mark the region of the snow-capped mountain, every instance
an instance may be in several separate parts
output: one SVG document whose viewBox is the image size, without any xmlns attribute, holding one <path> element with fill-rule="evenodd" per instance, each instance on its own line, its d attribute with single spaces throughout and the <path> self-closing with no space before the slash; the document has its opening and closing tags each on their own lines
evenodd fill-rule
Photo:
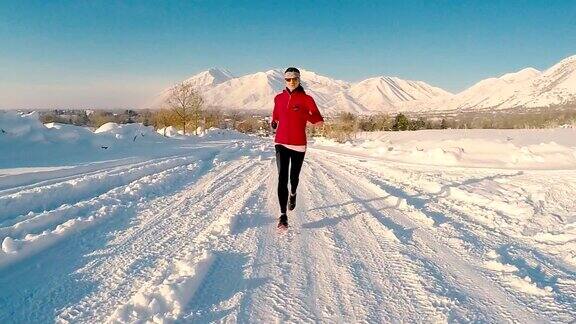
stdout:
<svg viewBox="0 0 576 324">
<path fill-rule="evenodd" d="M 196 87 L 201 88 L 205 88 L 215 86 L 219 84 L 223 83 L 236 77 L 229 71 L 225 69 L 212 68 L 212 69 L 200 73 L 188 79 L 184 80 L 185 83 L 189 83 Z"/>
<path fill-rule="evenodd" d="M 485 108 L 495 108 L 512 102 L 522 89 L 527 87 L 531 80 L 542 73 L 534 68 L 526 68 L 514 73 L 508 73 L 498 78 L 492 78 L 483 80 L 466 90 L 460 93 L 456 96 L 460 101 L 458 108 L 462 109 Z"/>
<path fill-rule="evenodd" d="M 284 82 L 282 74 L 275 70 L 269 70 L 271 71 L 261 72 L 231 79 L 215 86 L 207 90 L 202 94 L 208 105 L 231 109 L 240 109 L 259 110 L 270 106 L 274 96 Z"/>
<path fill-rule="evenodd" d="M 194 88 L 198 89 L 202 93 L 209 90 L 215 86 L 230 80 L 234 78 L 234 75 L 229 71 L 225 69 L 211 68 L 210 70 L 204 71 L 193 76 L 183 81 L 185 83 L 191 84 Z M 160 107 L 168 96 L 171 91 L 174 87 L 169 87 L 171 88 L 164 89 L 154 100 L 149 106 L 156 107 Z"/>
<path fill-rule="evenodd" d="M 421 81 L 411 81 L 393 77 L 377 77 L 368 79 L 352 85 L 350 91 L 351 96 L 356 99 L 359 104 L 363 106 L 382 111 L 390 110 L 390 107 L 395 107 L 396 104 L 406 102 L 418 100 L 428 100 L 440 97 L 451 97 L 450 93 L 442 89 L 431 86 Z"/>
<path fill-rule="evenodd" d="M 555 65 L 542 72 L 532 68 L 526 68 L 517 72 L 505 74 L 497 78 L 489 78 L 481 81 L 469 88 L 451 97 L 440 97 L 426 101 L 415 101 L 404 104 L 400 109 L 405 110 L 471 110 L 494 109 L 531 108 L 544 108 L 552 106 L 576 105 L 576 55 L 564 59 Z"/>
<path fill-rule="evenodd" d="M 554 106 L 559 106 L 576 103 L 576 56 L 571 56 L 542 72 L 532 69 L 525 69 L 513 74 L 507 74 L 499 78 L 501 82 L 494 85 L 492 91 L 484 95 L 463 101 L 458 108 L 469 109 L 477 109 L 494 108 L 498 109 L 517 108 L 521 107 L 528 108 L 536 108 Z"/>
<path fill-rule="evenodd" d="M 576 103 L 576 54 L 563 60 L 542 73 L 541 75 L 531 80 L 529 91 L 529 95 L 525 100 L 526 107 L 539 107 L 545 105 L 560 105 Z"/>
<path fill-rule="evenodd" d="M 504 74 L 500 77 L 481 80 L 469 88 L 455 95 L 435 98 L 431 100 L 421 100 L 407 103 L 403 108 L 407 110 L 423 110 L 422 108 L 433 110 L 446 110 L 463 109 L 486 108 L 495 107 L 500 105 L 510 99 L 522 87 L 533 78 L 541 74 L 541 72 L 533 68 L 527 68 L 517 72 Z"/>
<path fill-rule="evenodd" d="M 411 81 L 390 77 L 379 77 L 370 79 L 357 83 L 351 83 L 326 77 L 311 71 L 301 69 L 302 84 L 308 94 L 312 95 L 323 114 L 336 114 L 342 112 L 350 112 L 358 114 L 366 114 L 397 111 L 397 103 L 420 99 L 428 99 L 440 96 L 452 96 L 448 92 L 420 81 Z M 273 100 L 275 95 L 283 90 L 285 86 L 283 71 L 278 69 L 256 73 L 234 78 L 230 72 L 220 69 L 211 69 L 200 73 L 184 81 L 191 83 L 201 91 L 207 105 L 229 109 L 234 109 L 268 111 L 273 107 Z M 156 101 L 160 104 L 170 90 L 166 88 Z"/>
<path fill-rule="evenodd" d="M 404 80 L 396 77 L 374 77 L 355 83 L 332 79 L 301 68 L 302 83 L 307 92 L 314 97 L 318 106 L 324 114 L 337 114 L 343 112 L 351 112 L 357 114 L 372 114 L 380 112 L 466 110 L 523 108 L 538 108 L 576 104 L 576 54 L 561 61 L 543 72 L 529 68 L 480 81 L 469 88 L 455 95 L 421 81 Z M 284 89 L 283 71 L 278 69 L 236 77 L 226 70 L 220 69 L 211 69 L 200 73 L 184 81 L 192 84 L 199 89 L 208 105 L 228 109 L 237 109 L 261 111 L 268 111 L 272 108 L 274 96 Z M 160 95 L 156 103 L 161 103 L 170 89 L 166 89 Z"/>
</svg>

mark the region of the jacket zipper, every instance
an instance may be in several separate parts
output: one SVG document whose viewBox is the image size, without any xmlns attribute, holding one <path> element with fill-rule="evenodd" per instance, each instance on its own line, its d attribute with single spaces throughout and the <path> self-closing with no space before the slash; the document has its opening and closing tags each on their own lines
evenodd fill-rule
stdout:
<svg viewBox="0 0 576 324">
<path fill-rule="evenodd" d="M 290 102 L 291 98 L 291 93 L 289 93 L 289 100 L 286 107 L 286 110 L 289 111 Z"/>
</svg>

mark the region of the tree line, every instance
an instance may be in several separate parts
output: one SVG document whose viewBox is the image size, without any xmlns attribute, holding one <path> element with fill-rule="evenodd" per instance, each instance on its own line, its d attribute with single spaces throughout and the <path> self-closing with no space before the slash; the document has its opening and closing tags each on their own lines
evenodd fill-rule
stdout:
<svg viewBox="0 0 576 324">
<path fill-rule="evenodd" d="M 567 124 L 576 125 L 576 107 L 550 107 L 543 109 L 517 109 L 498 111 L 473 111 L 453 113 L 402 113 L 392 114 L 358 115 L 346 112 L 333 117 L 327 117 L 323 128 L 311 128 L 307 130 L 310 136 L 324 136 L 342 142 L 352 139 L 357 132 L 386 131 L 413 131 L 427 129 L 453 129 L 474 128 L 497 129 L 532 128 L 549 128 Z M 170 90 L 160 109 L 150 110 L 92 111 L 57 111 L 41 114 L 42 122 L 56 122 L 90 126 L 96 128 L 108 122 L 123 123 L 139 122 L 157 129 L 165 129 L 172 126 L 187 134 L 195 134 L 199 130 L 215 127 L 219 128 L 234 129 L 244 133 L 254 133 L 266 136 L 271 134 L 267 116 L 238 111 L 223 111 L 213 107 L 207 107 L 200 92 L 189 83 L 180 83 Z"/>
<path fill-rule="evenodd" d="M 380 114 L 365 116 L 356 115 L 351 113 L 343 113 L 333 118 L 328 118 L 323 129 L 316 130 L 310 129 L 312 134 L 331 138 L 343 142 L 353 139 L 356 133 L 360 132 L 383 131 L 412 131 L 430 129 L 516 129 L 539 128 L 553 128 L 565 125 L 576 127 L 576 107 L 549 107 L 544 109 L 529 109 L 523 110 L 515 109 L 503 111 L 480 111 L 462 112 L 450 114 L 432 114 L 428 115 L 420 114 L 411 115 L 402 113 L 394 114 Z"/>
</svg>

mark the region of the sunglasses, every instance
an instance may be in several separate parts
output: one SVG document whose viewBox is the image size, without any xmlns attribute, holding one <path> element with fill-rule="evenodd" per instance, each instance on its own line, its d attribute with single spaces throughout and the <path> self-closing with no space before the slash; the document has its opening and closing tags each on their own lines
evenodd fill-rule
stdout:
<svg viewBox="0 0 576 324">
<path fill-rule="evenodd" d="M 285 80 L 286 82 L 297 81 L 300 79 L 298 78 L 285 78 Z"/>
</svg>

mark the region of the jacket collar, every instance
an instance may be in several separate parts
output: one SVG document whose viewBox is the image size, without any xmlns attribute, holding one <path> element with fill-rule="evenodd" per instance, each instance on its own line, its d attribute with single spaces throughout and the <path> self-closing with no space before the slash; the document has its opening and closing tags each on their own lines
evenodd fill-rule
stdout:
<svg viewBox="0 0 576 324">
<path fill-rule="evenodd" d="M 303 85 L 299 85 L 299 86 L 292 91 L 290 91 L 287 87 L 284 89 L 284 93 L 285 92 L 289 94 L 292 94 L 298 92 L 306 93 L 305 92 L 302 86 Z"/>
</svg>

